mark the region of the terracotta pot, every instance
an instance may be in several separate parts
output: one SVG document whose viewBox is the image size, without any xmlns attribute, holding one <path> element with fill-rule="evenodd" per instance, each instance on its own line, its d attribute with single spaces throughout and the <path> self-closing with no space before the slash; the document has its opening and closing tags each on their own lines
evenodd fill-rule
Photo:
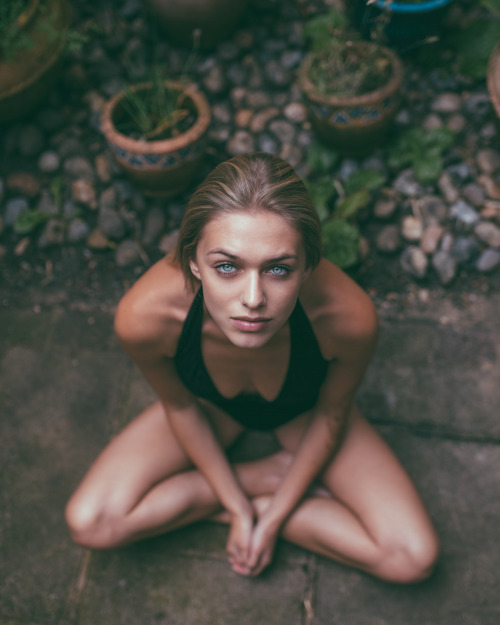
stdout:
<svg viewBox="0 0 500 625">
<path fill-rule="evenodd" d="M 498 43 L 493 50 L 490 56 L 487 73 L 487 85 L 490 99 L 496 115 L 496 120 L 495 118 L 497 132 L 500 136 L 500 43 Z"/>
<path fill-rule="evenodd" d="M 27 9 L 18 20 L 21 29 L 29 38 L 32 45 L 15 51 L 11 57 L 7 58 L 0 56 L 0 122 L 7 122 L 31 112 L 52 88 L 58 76 L 60 59 L 66 42 L 70 20 L 69 6 L 66 0 L 28 0 Z"/>
<path fill-rule="evenodd" d="M 146 195 L 160 197 L 170 197 L 178 194 L 186 189 L 197 172 L 204 155 L 206 133 L 210 123 L 211 115 L 210 107 L 205 96 L 192 85 L 185 89 L 187 104 L 196 115 L 196 120 L 187 131 L 173 138 L 154 141 L 137 140 L 123 134 L 116 129 L 115 122 L 121 110 L 121 103 L 125 95 L 124 91 L 117 93 L 104 107 L 101 119 L 101 129 L 117 162 Z M 138 91 L 151 88 L 152 82 L 136 85 L 130 90 Z M 183 88 L 182 82 L 166 81 L 166 85 L 175 89 Z"/>
<path fill-rule="evenodd" d="M 399 107 L 401 98 L 400 90 L 403 76 L 403 65 L 395 53 L 386 48 L 381 48 L 390 59 L 393 69 L 392 76 L 387 84 L 376 90 L 360 96 L 344 97 L 331 96 L 320 93 L 309 77 L 309 70 L 314 56 L 309 55 L 303 62 L 299 70 L 299 84 L 308 106 L 310 119 L 319 138 L 345 155 L 358 155 L 366 153 L 381 143 L 390 127 Z M 357 42 L 356 45 L 369 46 L 367 42 Z"/>
<path fill-rule="evenodd" d="M 190 47 L 193 43 L 193 32 L 196 28 L 201 30 L 201 36 L 200 43 L 203 48 L 209 48 L 214 46 L 229 35 L 237 23 L 248 3 L 248 0 L 144 0 L 149 9 L 154 13 L 160 25 L 173 42 Z"/>
</svg>

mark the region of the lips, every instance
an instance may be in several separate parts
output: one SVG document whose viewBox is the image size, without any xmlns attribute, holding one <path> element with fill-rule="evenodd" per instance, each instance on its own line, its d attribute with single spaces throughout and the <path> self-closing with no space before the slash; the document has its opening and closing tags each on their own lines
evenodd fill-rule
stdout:
<svg viewBox="0 0 500 625">
<path fill-rule="evenodd" d="M 257 332 L 263 329 L 271 320 L 270 318 L 258 317 L 232 317 L 231 320 L 234 326 L 238 329 L 245 332 Z"/>
</svg>

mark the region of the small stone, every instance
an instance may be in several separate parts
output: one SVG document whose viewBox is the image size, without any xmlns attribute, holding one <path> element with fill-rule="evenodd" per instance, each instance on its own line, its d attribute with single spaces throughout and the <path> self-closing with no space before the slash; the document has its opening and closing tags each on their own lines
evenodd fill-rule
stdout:
<svg viewBox="0 0 500 625">
<path fill-rule="evenodd" d="M 72 156 L 78 156 L 85 152 L 85 149 L 81 142 L 75 137 L 62 137 L 62 140 L 58 143 L 58 147 L 57 151 L 60 157 L 64 159 L 68 158 Z"/>
<path fill-rule="evenodd" d="M 29 173 L 25 172 L 15 172 L 8 175 L 6 179 L 6 186 L 10 193 L 15 194 L 19 194 L 29 198 L 34 198 L 39 194 L 41 186 L 40 182 L 36 177 Z"/>
<path fill-rule="evenodd" d="M 500 202 L 487 201 L 483 209 L 480 214 L 485 219 L 494 220 L 500 223 Z"/>
<path fill-rule="evenodd" d="M 109 208 L 103 208 L 99 211 L 98 224 L 99 229 L 108 239 L 118 240 L 122 239 L 126 233 L 126 227 L 124 221 L 116 210 Z"/>
<path fill-rule="evenodd" d="M 446 252 L 451 252 L 452 249 L 455 241 L 453 236 L 450 232 L 446 232 L 443 236 L 441 240 L 441 245 L 440 247 L 441 251 Z"/>
<path fill-rule="evenodd" d="M 42 151 L 44 144 L 44 138 L 43 134 L 37 126 L 31 125 L 25 125 L 20 130 L 18 140 L 18 150 L 21 155 L 27 157 L 33 157 L 38 155 Z"/>
<path fill-rule="evenodd" d="M 300 63 L 302 59 L 302 54 L 300 51 L 291 50 L 283 52 L 281 56 L 281 65 L 287 69 L 293 69 L 297 67 Z"/>
<path fill-rule="evenodd" d="M 441 283 L 445 286 L 449 285 L 455 278 L 457 274 L 457 262 L 453 256 L 447 252 L 443 251 L 437 251 L 432 258 L 432 264 L 438 276 Z"/>
<path fill-rule="evenodd" d="M 466 201 L 470 203 L 474 207 L 481 207 L 484 203 L 485 199 L 485 195 L 483 190 L 478 184 L 474 183 L 468 183 L 462 190 L 462 194 Z"/>
<path fill-rule="evenodd" d="M 281 143 L 290 144 L 294 142 L 296 131 L 294 126 L 290 122 L 283 120 L 274 120 L 269 124 L 269 128 L 276 136 L 280 141 Z"/>
<path fill-rule="evenodd" d="M 135 192 L 135 188 L 129 180 L 122 179 L 114 181 L 113 187 L 116 193 L 117 198 L 119 203 L 127 203 L 133 199 Z"/>
<path fill-rule="evenodd" d="M 466 112 L 470 114 L 475 119 L 487 115 L 491 109 L 491 102 L 488 94 L 485 90 L 484 92 L 470 93 L 464 98 L 464 107 Z"/>
<path fill-rule="evenodd" d="M 460 96 L 454 93 L 442 93 L 432 102 L 431 107 L 432 111 L 443 113 L 455 113 L 460 111 L 462 105 L 462 101 Z"/>
<path fill-rule="evenodd" d="M 37 244 L 40 249 L 45 249 L 57 245 L 62 245 L 64 241 L 65 227 L 63 222 L 58 219 L 49 219 L 46 223 L 38 240 Z"/>
<path fill-rule="evenodd" d="M 475 235 L 483 242 L 487 244 L 489 247 L 496 248 L 500 248 L 500 228 L 490 222 L 486 221 L 481 221 L 475 226 L 474 231 Z"/>
<path fill-rule="evenodd" d="M 375 242 L 377 250 L 384 253 L 393 253 L 399 250 L 402 245 L 399 229 L 396 225 L 390 225 L 383 228 L 378 234 Z"/>
<path fill-rule="evenodd" d="M 425 253 L 432 255 L 437 251 L 440 239 L 443 235 L 444 231 L 443 227 L 437 224 L 430 224 L 424 231 L 420 242 L 420 246 Z"/>
<path fill-rule="evenodd" d="M 478 177 L 478 181 L 484 191 L 489 198 L 496 200 L 500 200 L 500 187 L 495 180 L 486 174 L 483 174 Z"/>
<path fill-rule="evenodd" d="M 279 114 L 279 109 L 276 107 L 269 107 L 254 115 L 252 120 L 250 126 L 251 131 L 255 133 L 262 132 L 265 128 L 268 122 Z"/>
<path fill-rule="evenodd" d="M 86 158 L 79 156 L 74 156 L 65 160 L 63 166 L 65 173 L 76 178 L 84 178 L 91 179 L 93 176 L 93 169 L 91 164 Z"/>
<path fill-rule="evenodd" d="M 431 113 L 423 120 L 422 124 L 422 128 L 427 131 L 443 127 L 443 122 L 439 116 L 435 113 Z"/>
<path fill-rule="evenodd" d="M 269 84 L 274 88 L 287 86 L 291 83 L 293 74 L 290 70 L 283 66 L 279 61 L 272 60 L 265 64 L 264 71 L 265 76 Z"/>
<path fill-rule="evenodd" d="M 471 170 L 467 162 L 461 162 L 450 166 L 446 168 L 446 172 L 455 180 L 461 182 L 465 181 L 471 177 Z"/>
<path fill-rule="evenodd" d="M 491 271 L 500 265 L 500 251 L 491 249 L 486 249 L 481 255 L 478 259 L 476 263 L 476 269 L 481 272 L 484 273 Z"/>
<path fill-rule="evenodd" d="M 83 179 L 79 179 L 72 182 L 71 188 L 72 200 L 77 203 L 85 205 L 94 210 L 97 206 L 95 189 L 93 185 L 89 180 Z"/>
<path fill-rule="evenodd" d="M 458 200 L 459 196 L 459 192 L 453 184 L 452 180 L 450 176 L 447 172 L 443 172 L 440 177 L 438 181 L 438 187 L 440 191 L 443 195 L 446 201 L 451 204 Z"/>
<path fill-rule="evenodd" d="M 106 184 L 110 182 L 112 178 L 112 171 L 110 162 L 108 157 L 104 154 L 97 154 L 94 160 L 94 164 L 98 179 L 102 182 Z"/>
<path fill-rule="evenodd" d="M 230 136 L 230 131 L 229 127 L 223 127 L 219 128 L 212 128 L 209 132 L 208 136 L 209 136 L 210 141 L 219 144 L 225 144 L 229 140 Z"/>
<path fill-rule="evenodd" d="M 279 154 L 281 158 L 289 163 L 295 169 L 299 166 L 302 161 L 303 157 L 303 153 L 301 149 L 294 145 L 284 144 Z"/>
<path fill-rule="evenodd" d="M 264 152 L 275 154 L 278 152 L 279 148 L 278 142 L 276 138 L 268 133 L 264 132 L 259 135 L 257 141 L 258 145 L 258 149 Z"/>
<path fill-rule="evenodd" d="M 158 249 L 165 254 L 167 254 L 175 248 L 179 235 L 179 230 L 176 229 L 162 237 L 160 242 L 158 246 Z"/>
<path fill-rule="evenodd" d="M 158 206 L 153 206 L 147 213 L 145 221 L 143 234 L 142 237 L 142 241 L 146 246 L 150 245 L 159 238 L 165 227 L 166 220 L 164 211 Z"/>
<path fill-rule="evenodd" d="M 241 64 L 237 63 L 233 63 L 225 68 L 224 75 L 229 81 L 232 85 L 239 86 L 243 85 L 247 83 L 248 75 L 247 70 Z"/>
<path fill-rule="evenodd" d="M 5 191 L 4 190 L 5 187 L 4 182 L 2 178 L 0 178 L 0 205 L 3 203 Z"/>
<path fill-rule="evenodd" d="M 137 265 L 142 262 L 142 256 L 140 247 L 135 241 L 128 239 L 118 245 L 115 252 L 115 261 L 118 267 L 129 267 Z"/>
<path fill-rule="evenodd" d="M 400 261 L 405 272 L 408 273 L 416 278 L 420 279 L 424 278 L 427 272 L 429 262 L 426 255 L 419 247 L 413 246 L 408 246 L 402 253 Z"/>
<path fill-rule="evenodd" d="M 24 255 L 30 244 L 30 238 L 28 237 L 23 237 L 16 245 L 14 249 L 14 253 L 16 256 L 20 256 Z"/>
<path fill-rule="evenodd" d="M 338 170 L 338 174 L 339 178 L 343 181 L 347 180 L 351 175 L 358 171 L 359 167 L 358 163 L 355 159 L 351 158 L 343 158 L 341 162 Z"/>
<path fill-rule="evenodd" d="M 492 149 L 483 149 L 478 152 L 476 157 L 476 161 L 479 168 L 482 172 L 487 174 L 491 174 L 495 172 L 500 169 L 500 153 Z"/>
<path fill-rule="evenodd" d="M 406 196 L 410 197 L 414 197 L 422 194 L 424 190 L 420 183 L 416 180 L 412 169 L 406 169 L 399 174 L 395 180 L 393 184 L 393 188 L 401 193 Z"/>
<path fill-rule="evenodd" d="M 496 134 L 496 129 L 494 124 L 492 123 L 487 123 L 481 128 L 480 132 L 480 136 L 485 139 L 490 140 L 494 139 L 497 133 Z"/>
<path fill-rule="evenodd" d="M 55 215 L 59 213 L 59 209 L 51 193 L 45 189 L 44 189 L 41 194 L 40 198 L 37 204 L 36 208 L 38 211 L 47 215 Z"/>
<path fill-rule="evenodd" d="M 203 80 L 203 84 L 209 93 L 216 95 L 224 92 L 226 88 L 226 80 L 221 68 L 222 67 L 217 66 L 213 66 Z"/>
<path fill-rule="evenodd" d="M 21 214 L 29 210 L 29 203 L 25 198 L 21 197 L 15 197 L 8 200 L 5 205 L 4 214 L 5 227 L 12 227 L 15 223 Z"/>
<path fill-rule="evenodd" d="M 398 124 L 402 126 L 406 126 L 410 124 L 411 122 L 411 117 L 409 111 L 406 109 L 400 109 L 396 116 L 395 121 Z"/>
<path fill-rule="evenodd" d="M 247 128 L 253 116 L 253 111 L 250 109 L 240 109 L 235 116 L 235 125 L 241 128 Z"/>
<path fill-rule="evenodd" d="M 450 208 L 450 217 L 456 218 L 459 221 L 466 225 L 472 225 L 479 220 L 479 215 L 473 207 L 468 204 L 464 201 L 460 199 L 454 204 Z"/>
<path fill-rule="evenodd" d="M 366 260 L 368 257 L 370 253 L 370 245 L 369 241 L 366 237 L 362 236 L 361 235 L 359 242 L 358 251 L 360 260 Z"/>
<path fill-rule="evenodd" d="M 244 130 L 240 130 L 235 132 L 233 136 L 229 141 L 227 145 L 227 149 L 230 155 L 235 155 L 242 154 L 254 151 L 255 147 L 254 141 L 254 137 L 248 132 Z"/>
<path fill-rule="evenodd" d="M 78 217 L 73 218 L 68 225 L 67 237 L 69 242 L 76 243 L 84 240 L 89 236 L 90 228 L 86 222 L 82 219 Z"/>
<path fill-rule="evenodd" d="M 457 113 L 450 116 L 446 123 L 446 127 L 457 134 L 461 133 L 467 125 L 467 119 L 462 115 Z"/>
<path fill-rule="evenodd" d="M 423 232 L 423 225 L 421 220 L 416 217 L 412 216 L 407 216 L 403 218 L 401 225 L 401 231 L 404 238 L 409 241 L 418 241 L 421 239 Z"/>
<path fill-rule="evenodd" d="M 213 106 L 212 111 L 214 119 L 215 120 L 221 123 L 226 124 L 230 123 L 231 119 L 231 112 L 226 103 L 220 103 Z"/>
<path fill-rule="evenodd" d="M 378 200 L 375 204 L 374 209 L 374 214 L 376 218 L 383 219 L 388 219 L 392 217 L 395 213 L 398 205 L 396 199 L 382 199 L 384 198 Z"/>
<path fill-rule="evenodd" d="M 440 224 L 444 222 L 448 215 L 448 208 L 439 196 L 431 195 L 425 195 L 417 199 L 416 211 L 418 209 L 418 214 L 421 218 L 425 227 L 434 224 Z"/>
<path fill-rule="evenodd" d="M 99 207 L 101 210 L 106 209 L 115 209 L 117 205 L 117 201 L 116 192 L 114 187 L 109 187 L 104 190 L 101 194 L 99 198 Z"/>
<path fill-rule="evenodd" d="M 43 173 L 54 173 L 59 169 L 60 165 L 60 159 L 57 153 L 53 151 L 49 150 L 41 154 L 38 160 L 38 166 L 39 170 Z"/>
<path fill-rule="evenodd" d="M 307 109 L 303 103 L 297 102 L 291 102 L 285 107 L 284 112 L 286 118 L 291 121 L 296 123 L 300 123 L 305 122 L 308 116 Z"/>
<path fill-rule="evenodd" d="M 451 249 L 451 253 L 460 264 L 465 264 L 470 263 L 473 258 L 477 257 L 479 250 L 479 246 L 477 240 L 471 236 L 466 237 L 460 236 L 455 240 Z"/>
<path fill-rule="evenodd" d="M 91 232 L 87 238 L 86 243 L 87 246 L 92 249 L 96 249 L 101 250 L 106 249 L 112 246 L 110 242 L 106 236 L 100 231 L 100 230 L 96 229 Z"/>
<path fill-rule="evenodd" d="M 262 91 L 252 91 L 246 93 L 246 99 L 247 105 L 251 108 L 255 110 L 268 107 L 272 104 L 270 96 L 266 92 Z"/>
</svg>

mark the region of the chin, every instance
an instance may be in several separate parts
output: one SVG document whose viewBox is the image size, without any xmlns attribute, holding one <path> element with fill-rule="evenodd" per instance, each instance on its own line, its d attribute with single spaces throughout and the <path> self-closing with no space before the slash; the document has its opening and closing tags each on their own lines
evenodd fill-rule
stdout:
<svg viewBox="0 0 500 625">
<path fill-rule="evenodd" d="M 245 349 L 257 349 L 264 346 L 269 341 L 271 337 L 267 334 L 237 333 L 235 334 L 233 333 L 228 337 L 232 344 L 238 347 Z"/>
</svg>

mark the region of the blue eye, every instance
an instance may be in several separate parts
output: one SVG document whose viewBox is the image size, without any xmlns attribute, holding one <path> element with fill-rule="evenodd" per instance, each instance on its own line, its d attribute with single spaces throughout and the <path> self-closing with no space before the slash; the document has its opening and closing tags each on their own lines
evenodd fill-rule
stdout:
<svg viewBox="0 0 500 625">
<path fill-rule="evenodd" d="M 234 272 L 235 268 L 231 263 L 221 263 L 215 267 L 218 272 L 224 274 L 230 274 Z"/>
<path fill-rule="evenodd" d="M 290 271 L 287 267 L 279 265 L 272 267 L 269 271 L 272 275 L 280 277 L 288 275 Z"/>
</svg>

